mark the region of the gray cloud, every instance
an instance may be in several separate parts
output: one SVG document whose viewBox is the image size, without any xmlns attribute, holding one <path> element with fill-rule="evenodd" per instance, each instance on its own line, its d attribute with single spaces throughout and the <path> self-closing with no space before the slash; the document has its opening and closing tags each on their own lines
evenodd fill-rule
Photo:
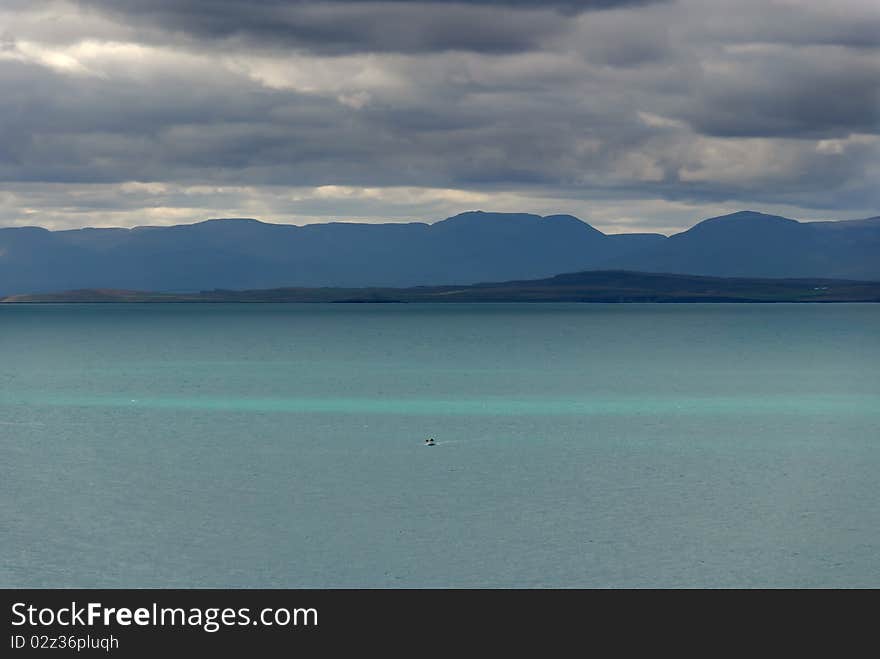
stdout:
<svg viewBox="0 0 880 659">
<path fill-rule="evenodd" d="M 880 67 L 874 53 L 869 59 L 856 54 L 815 49 L 810 52 L 773 49 L 765 52 L 750 52 L 747 56 L 726 59 L 723 69 L 708 72 L 700 81 L 682 114 L 701 132 L 725 136 L 844 136 L 851 132 L 877 132 L 880 127 Z"/>
<path fill-rule="evenodd" d="M 237 41 L 257 48 L 290 47 L 321 53 L 403 52 L 410 53 L 454 50 L 496 53 L 535 50 L 544 40 L 567 31 L 571 15 L 586 11 L 605 10 L 653 4 L 667 0 L 437 0 L 422 1 L 402 0 L 335 0 L 319 2 L 280 0 L 157 0 L 148 3 L 132 0 L 78 0 L 80 5 L 111 13 L 123 20 L 161 28 L 201 40 Z"/>
<path fill-rule="evenodd" d="M 507 203 L 542 213 L 582 209 L 591 202 L 619 215 L 621 226 L 647 228 L 632 217 L 637 210 L 670 227 L 669 209 L 760 206 L 861 215 L 880 206 L 875 180 L 880 174 L 880 50 L 867 31 L 880 11 L 856 0 L 833 13 L 818 1 L 792 9 L 748 0 L 736 3 L 542 2 L 138 2 L 80 1 L 0 7 L 0 181 L 24 191 L 1 208 L 0 224 L 30 222 L 42 202 L 52 222 L 88 223 L 88 214 L 137 225 L 138 203 L 150 218 L 180 218 L 189 210 L 227 208 L 267 217 L 335 215 L 333 209 L 358 217 L 405 217 Z M 157 188 L 126 187 L 132 182 L 161 185 Z M 101 189 L 100 205 L 89 191 Z M 292 201 L 282 190 L 299 190 Z"/>
<path fill-rule="evenodd" d="M 727 43 L 751 43 L 805 45 L 826 45 L 873 49 L 880 45 L 880 11 L 873 0 L 839 0 L 835 2 L 767 2 L 763 0 L 742 0 L 738 2 L 716 3 L 708 14 L 698 15 L 703 38 L 717 40 Z"/>
</svg>

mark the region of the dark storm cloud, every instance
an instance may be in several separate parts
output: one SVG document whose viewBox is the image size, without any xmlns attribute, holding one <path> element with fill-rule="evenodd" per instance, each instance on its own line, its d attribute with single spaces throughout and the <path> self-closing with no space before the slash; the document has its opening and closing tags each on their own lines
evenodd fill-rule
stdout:
<svg viewBox="0 0 880 659">
<path fill-rule="evenodd" d="M 480 52 L 514 52 L 536 49 L 542 40 L 565 31 L 571 15 L 586 11 L 650 5 L 668 0 L 434 0 L 427 1 L 387 0 L 380 2 L 369 0 L 335 0 L 320 2 L 272 0 L 156 0 L 149 2 L 130 0 L 78 0 L 79 4 L 114 14 L 122 20 L 155 26 L 199 39 L 241 40 L 254 47 L 290 47 L 325 53 L 394 52 L 412 53 L 457 50 Z"/>
<path fill-rule="evenodd" d="M 745 0 L 741 3 L 732 3 L 721 11 L 714 12 L 705 20 L 703 32 L 709 38 L 721 39 L 728 42 L 802 45 L 832 45 L 859 48 L 877 48 L 880 44 L 880 14 L 874 2 L 874 11 L 854 11 L 851 5 L 834 2 L 817 3 L 813 6 L 798 4 L 758 2 Z M 862 4 L 867 9 L 874 0 L 868 0 Z"/>
<path fill-rule="evenodd" d="M 0 116 L 4 117 L 0 135 L 5 147 L 0 153 L 0 179 L 21 181 L 106 182 L 133 180 L 201 180 L 208 170 L 215 177 L 231 176 L 249 179 L 248 169 L 275 169 L 274 173 L 263 173 L 262 178 L 279 180 L 306 161 L 314 168 L 316 161 L 342 159 L 359 151 L 357 137 L 340 143 L 338 126 L 345 118 L 345 107 L 300 94 L 268 90 L 244 78 L 212 82 L 208 77 L 194 88 L 190 78 L 167 76 L 148 87 L 133 81 L 108 81 L 98 77 L 72 78 L 29 64 L 0 62 L 0 75 L 7 93 L 0 96 Z M 279 121 L 273 111 L 286 106 L 286 119 Z"/>
<path fill-rule="evenodd" d="M 704 76 L 694 87 L 696 94 L 688 100 L 689 106 L 680 113 L 699 131 L 710 135 L 729 136 L 798 137 L 802 138 L 844 136 L 852 132 L 880 132 L 880 67 L 877 60 L 872 61 L 832 52 L 800 52 L 776 51 L 730 61 L 723 71 L 716 71 Z"/>
</svg>

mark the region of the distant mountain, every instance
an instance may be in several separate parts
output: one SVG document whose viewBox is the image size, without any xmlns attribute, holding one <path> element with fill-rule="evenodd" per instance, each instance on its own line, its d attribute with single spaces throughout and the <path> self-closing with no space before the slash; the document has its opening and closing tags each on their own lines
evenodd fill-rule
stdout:
<svg viewBox="0 0 880 659">
<path fill-rule="evenodd" d="M 183 226 L 53 231 L 30 227 L 0 229 L 0 296 L 77 289 L 121 289 L 163 291 L 194 291 L 216 289 L 263 289 L 281 287 L 398 287 L 537 279 L 565 272 L 608 269 L 740 277 L 821 277 L 880 280 L 880 217 L 857 221 L 808 223 L 747 211 L 708 220 L 670 238 L 657 234 L 605 234 L 571 215 L 545 216 L 474 211 L 461 214 L 436 223 L 376 224 L 335 223 L 301 226 L 268 224 L 252 219 L 219 219 Z"/>
<path fill-rule="evenodd" d="M 606 266 L 650 272 L 665 272 L 732 277 L 826 277 L 833 278 L 880 279 L 880 218 L 854 221 L 801 223 L 787 218 L 750 211 L 743 211 L 705 220 L 690 229 L 655 244 L 644 250 L 608 260 Z"/>
<path fill-rule="evenodd" d="M 618 271 L 591 271 L 558 275 L 545 279 L 452 286 L 424 286 L 405 288 L 285 288 L 240 291 L 214 290 L 195 293 L 169 293 L 99 289 L 76 290 L 58 293 L 19 295 L 0 299 L 1 303 L 64 303 L 243 302 L 282 303 L 286 302 L 431 303 L 472 302 L 603 302 L 607 303 L 652 302 L 880 302 L 880 282 L 867 282 L 821 279 L 771 279 L 725 278 Z"/>
<path fill-rule="evenodd" d="M 468 212 L 430 225 L 422 223 L 388 224 L 331 223 L 302 226 L 266 224 L 252 219 L 217 219 L 190 225 L 125 229 L 86 229 L 51 232 L 34 228 L 0 228 L 0 295 L 84 288 L 106 288 L 174 291 L 213 288 L 264 288 L 282 286 L 404 286 L 544 277 L 567 271 L 590 269 L 609 257 L 621 257 L 666 238 L 656 233 L 609 237 L 573 216 Z"/>
</svg>

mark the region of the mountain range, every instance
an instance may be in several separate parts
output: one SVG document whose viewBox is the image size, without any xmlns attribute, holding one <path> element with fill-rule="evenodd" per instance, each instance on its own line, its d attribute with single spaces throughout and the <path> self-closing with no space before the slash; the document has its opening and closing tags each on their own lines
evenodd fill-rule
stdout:
<svg viewBox="0 0 880 659">
<path fill-rule="evenodd" d="M 0 228 L 0 296 L 80 289 L 117 289 L 179 292 L 218 289 L 262 289 L 284 287 L 406 287 L 428 285 L 459 285 L 493 281 L 540 279 L 568 272 L 618 270 L 726 277 L 880 280 L 880 217 L 836 222 L 803 222 L 748 210 L 705 220 L 686 231 L 669 237 L 658 234 L 605 234 L 572 215 L 539 215 L 471 211 L 434 223 L 394 223 L 378 224 L 332 223 L 301 226 L 263 223 L 254 219 L 215 219 L 189 225 L 51 231 L 35 227 Z"/>
</svg>

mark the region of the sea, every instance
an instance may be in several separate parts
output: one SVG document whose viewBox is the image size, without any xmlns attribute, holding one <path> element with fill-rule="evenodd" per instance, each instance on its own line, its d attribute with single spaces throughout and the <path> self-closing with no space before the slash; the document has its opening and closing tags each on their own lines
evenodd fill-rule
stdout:
<svg viewBox="0 0 880 659">
<path fill-rule="evenodd" d="M 880 588 L 880 304 L 225 304 L 0 304 L 0 587 L 364 588 Z"/>
</svg>

